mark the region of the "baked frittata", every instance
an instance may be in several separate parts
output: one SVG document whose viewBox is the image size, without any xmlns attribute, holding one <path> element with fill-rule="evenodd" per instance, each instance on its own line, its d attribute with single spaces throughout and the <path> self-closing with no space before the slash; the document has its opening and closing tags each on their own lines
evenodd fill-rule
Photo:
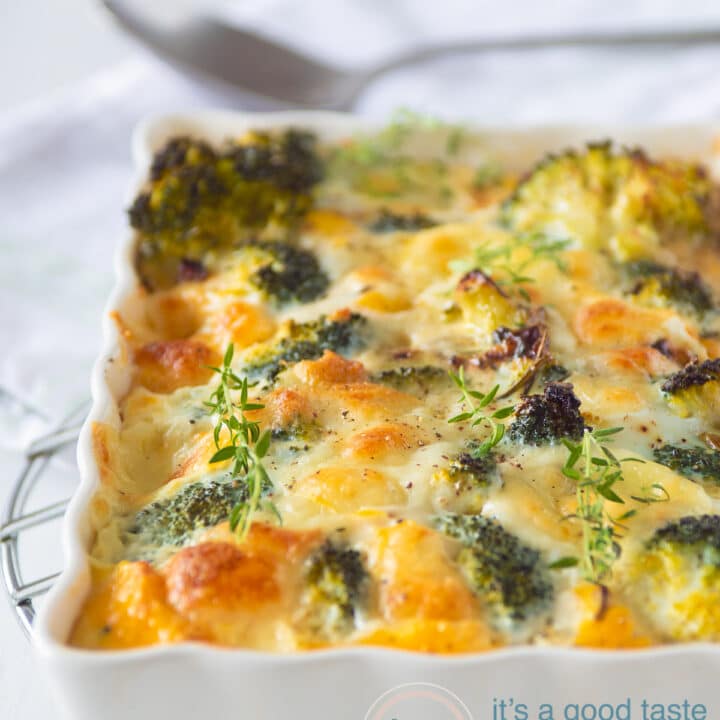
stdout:
<svg viewBox="0 0 720 720">
<path fill-rule="evenodd" d="M 196 137 L 174 137 L 156 153 L 145 184 L 130 207 L 138 285 L 133 301 L 115 314 L 132 380 L 119 402 L 119 425 L 96 423 L 92 433 L 102 483 L 92 503 L 92 587 L 69 640 L 73 646 L 107 650 L 192 641 L 278 652 L 367 645 L 436 653 L 469 653 L 518 644 L 629 648 L 681 641 L 720 640 L 720 219 L 717 186 L 699 161 L 650 157 L 642 150 L 600 141 L 551 155 L 520 171 L 496 165 L 478 134 L 406 115 L 383 129 L 328 143 L 301 128 L 251 132 L 215 146 Z"/>
</svg>

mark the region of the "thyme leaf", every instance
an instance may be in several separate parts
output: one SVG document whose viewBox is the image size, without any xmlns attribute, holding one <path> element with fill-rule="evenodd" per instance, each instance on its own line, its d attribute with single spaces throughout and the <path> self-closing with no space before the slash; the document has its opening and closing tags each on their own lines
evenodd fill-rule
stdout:
<svg viewBox="0 0 720 720">
<path fill-rule="evenodd" d="M 219 384 L 205 403 L 216 419 L 213 435 L 216 451 L 209 461 L 210 464 L 230 461 L 230 475 L 235 482 L 244 484 L 246 488 L 246 499 L 239 502 L 232 508 L 229 517 L 230 528 L 243 539 L 247 536 L 254 514 L 259 510 L 265 510 L 273 514 L 281 522 L 281 517 L 277 508 L 271 501 L 263 499 L 263 492 L 273 487 L 273 483 L 263 463 L 263 459 L 268 453 L 272 436 L 270 430 L 262 430 L 258 422 L 248 419 L 246 413 L 264 408 L 263 404 L 249 401 L 249 380 L 239 377 L 232 369 L 234 347 L 231 343 L 224 354 L 222 367 L 210 368 L 220 376 Z"/>
<path fill-rule="evenodd" d="M 549 260 L 562 272 L 567 272 L 567 266 L 561 254 L 572 244 L 570 240 L 553 238 L 542 232 L 516 234 L 512 236 L 503 244 L 491 247 L 481 246 L 475 249 L 473 260 L 456 260 L 449 262 L 450 269 L 457 272 L 467 272 L 473 269 L 478 269 L 491 276 L 498 285 L 514 288 L 524 299 L 529 300 L 528 292 L 524 286 L 535 282 L 535 278 L 529 272 L 533 265 L 542 260 Z"/>
<path fill-rule="evenodd" d="M 487 408 L 494 400 L 501 386 L 495 385 L 487 394 L 469 388 L 462 366 L 457 374 L 449 373 L 451 378 L 461 391 L 461 402 L 469 409 L 448 419 L 448 423 L 456 423 L 468 421 L 474 427 L 485 425 L 489 431 L 489 437 L 474 449 L 473 453 L 474 457 L 482 457 L 488 454 L 503 438 L 505 434 L 505 426 L 503 421 L 514 412 L 514 405 L 509 405 L 492 411 Z"/>
<path fill-rule="evenodd" d="M 611 573 L 613 564 L 619 555 L 618 528 L 624 528 L 621 523 L 637 514 L 636 510 L 628 510 L 615 519 L 607 512 L 606 503 L 625 505 L 625 500 L 618 491 L 618 485 L 624 481 L 623 464 L 629 462 L 644 462 L 636 458 L 618 458 L 605 444 L 624 429 L 622 427 L 593 430 L 585 429 L 582 439 L 578 442 L 562 440 L 568 452 L 562 471 L 564 475 L 576 482 L 577 510 L 572 517 L 582 522 L 582 555 L 575 564 L 580 566 L 583 576 L 587 581 L 599 584 Z M 631 499 L 645 504 L 667 501 L 669 497 L 666 490 L 659 484 L 655 484 L 640 496 L 630 495 Z M 569 558 L 562 558 L 563 564 L 556 563 L 556 567 L 570 567 Z"/>
</svg>

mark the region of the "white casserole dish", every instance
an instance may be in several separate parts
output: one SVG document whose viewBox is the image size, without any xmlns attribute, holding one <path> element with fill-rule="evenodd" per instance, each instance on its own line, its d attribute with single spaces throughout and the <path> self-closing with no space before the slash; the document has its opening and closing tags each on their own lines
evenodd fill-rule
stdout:
<svg viewBox="0 0 720 720">
<path fill-rule="evenodd" d="M 34 634 L 35 648 L 65 713 L 75 720 L 147 720 L 163 717 L 183 720 L 232 714 L 255 720 L 291 717 L 295 720 L 364 717 L 378 696 L 400 684 L 420 681 L 438 684 L 456 692 L 477 719 L 516 720 L 511 707 L 504 717 L 493 715 L 493 698 L 528 704 L 529 720 L 536 718 L 539 703 L 553 703 L 556 719 L 564 718 L 563 708 L 567 703 L 616 705 L 631 699 L 633 720 L 645 720 L 640 704 L 644 698 L 651 703 L 704 703 L 710 719 L 720 714 L 720 647 L 707 644 L 684 645 L 640 651 L 587 651 L 553 648 L 516 648 L 459 657 L 439 657 L 382 649 L 335 649 L 285 656 L 191 644 L 107 653 L 71 649 L 64 644 L 89 586 L 87 552 L 92 540 L 88 506 L 100 479 L 92 451 L 91 426 L 94 421 L 118 423 L 117 400 L 128 386 L 128 370 L 118 350 L 117 328 L 108 315 L 110 310 L 132 311 L 132 295 L 137 283 L 132 264 L 132 234 L 129 230 L 116 256 L 116 284 L 103 319 L 104 347 L 94 369 L 92 383 L 93 405 L 77 446 L 81 483 L 64 521 L 65 569 L 37 619 Z M 546 152 L 593 139 L 613 138 L 620 144 L 641 145 L 652 153 L 698 157 L 714 169 L 720 165 L 719 129 L 707 126 L 665 128 L 575 127 L 522 130 L 481 130 L 491 156 L 509 167 L 525 167 Z M 154 151 L 172 134 L 194 134 L 216 142 L 249 128 L 295 125 L 307 127 L 327 138 L 346 136 L 368 124 L 351 116 L 306 112 L 257 115 L 210 112 L 154 118 L 140 124 L 133 137 L 133 155 L 137 178 L 131 190 L 133 195 L 144 179 Z M 582 720 L 595 720 L 589 709 Z M 429 705 L 427 717 L 438 717 Z"/>
</svg>

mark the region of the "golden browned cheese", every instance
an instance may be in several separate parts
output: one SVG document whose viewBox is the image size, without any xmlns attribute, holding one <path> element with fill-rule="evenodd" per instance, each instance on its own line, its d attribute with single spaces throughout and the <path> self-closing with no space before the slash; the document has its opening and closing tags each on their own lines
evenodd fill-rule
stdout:
<svg viewBox="0 0 720 720">
<path fill-rule="evenodd" d="M 210 316 L 207 329 L 197 334 L 202 338 L 207 338 L 207 342 L 222 351 L 229 342 L 240 348 L 250 346 L 255 343 L 265 341 L 274 334 L 276 327 L 272 316 L 262 308 L 243 301 L 236 300 L 228 303 L 215 315 Z"/>
<path fill-rule="evenodd" d="M 231 613 L 236 610 L 249 609 L 271 605 L 278 602 L 281 594 L 275 575 L 275 567 L 267 559 L 245 552 L 233 544 L 225 543 L 204 543 L 180 551 L 172 559 L 165 570 L 168 587 L 168 597 L 171 604 L 183 613 L 193 615 L 197 621 L 199 614 L 201 625 L 204 612 L 226 611 Z"/>
<path fill-rule="evenodd" d="M 379 530 L 374 537 L 369 550 L 369 565 L 372 573 L 382 579 L 379 604 L 381 614 L 387 621 L 402 621 L 416 618 L 431 620 L 458 621 L 471 619 L 480 614 L 476 600 L 446 553 L 441 536 L 411 521 L 405 521 Z"/>
<path fill-rule="evenodd" d="M 258 420 L 265 425 L 277 430 L 288 428 L 297 423 L 307 423 L 312 422 L 313 416 L 312 404 L 308 394 L 285 388 L 270 392 L 264 400 L 264 408 L 248 412 L 248 417 Z"/>
<path fill-rule="evenodd" d="M 232 644 L 252 631 L 260 616 L 269 622 L 286 611 L 298 564 L 322 538 L 318 532 L 294 532 L 255 524 L 246 543 L 241 548 L 230 533 L 224 541 L 221 537 L 180 550 L 159 573 L 146 562 L 121 562 L 112 571 L 97 571 L 93 591 L 73 632 L 72 641 L 79 646 L 117 649 L 191 640 Z M 256 626 L 260 636 L 267 635 L 265 628 Z"/>
<path fill-rule="evenodd" d="M 386 417 L 397 412 L 408 411 L 418 404 L 415 398 L 392 388 L 372 383 L 354 383 L 327 390 L 327 397 L 336 399 L 345 407 L 358 413 L 368 420 Z"/>
<path fill-rule="evenodd" d="M 329 384 L 351 384 L 363 382 L 367 375 L 365 369 L 361 363 L 346 359 L 330 351 L 326 351 L 320 359 L 313 361 L 302 361 L 295 366 L 295 373 L 302 382 L 308 385 Z"/>
<path fill-rule="evenodd" d="M 319 144 L 324 176 L 309 191 L 295 194 L 302 172 L 274 186 L 280 156 L 259 152 L 253 162 L 271 158 L 267 176 L 228 194 L 224 185 L 240 157 L 227 148 L 255 137 L 228 139 L 212 161 L 182 140 L 160 157 L 132 217 L 178 196 L 187 205 L 153 217 L 137 235 L 139 261 L 182 270 L 157 288 L 139 287 L 113 315 L 122 342 L 110 377 L 118 411 L 93 426 L 92 441 L 100 482 L 91 503 L 90 589 L 68 642 L 82 648 L 106 651 L 188 641 L 275 652 L 296 652 L 329 647 L 380 646 L 426 653 L 473 653 L 515 644 L 618 649 L 720 637 L 718 574 L 710 551 L 652 543 L 659 530 L 686 517 L 720 515 L 720 369 L 720 261 L 713 180 L 689 162 L 670 163 L 603 144 L 517 165 L 492 156 L 487 140 L 468 133 L 459 140 L 440 124 L 400 125 L 383 134 Z"/>
<path fill-rule="evenodd" d="M 631 344 L 651 343 L 662 335 L 662 325 L 670 314 L 666 311 L 634 307 L 626 302 L 611 298 L 602 298 L 584 305 L 578 310 L 575 320 L 575 330 L 579 339 L 583 342 L 598 347 L 616 347 Z"/>
<path fill-rule="evenodd" d="M 344 454 L 349 457 L 361 459 L 366 458 L 371 460 L 383 459 L 387 462 L 392 462 L 392 455 L 402 455 L 415 447 L 421 447 L 426 441 L 422 433 L 406 423 L 385 423 L 371 427 L 349 436 Z"/>
<path fill-rule="evenodd" d="M 135 354 L 135 365 L 137 369 L 137 382 L 153 392 L 162 393 L 170 393 L 184 386 L 205 384 L 213 373 L 208 367 L 218 361 L 218 356 L 202 343 L 190 340 L 171 340 L 169 341 L 155 341 L 142 346 Z"/>
<path fill-rule="evenodd" d="M 81 647 L 105 649 L 119 649 L 148 646 L 160 643 L 170 643 L 193 639 L 194 635 L 189 624 L 168 602 L 164 577 L 145 562 L 121 562 L 109 572 L 94 573 L 92 592 L 85 605 L 84 611 L 74 628 L 71 639 L 72 643 Z"/>
<path fill-rule="evenodd" d="M 469 620 L 465 621 L 443 621 L 422 618 L 402 621 L 379 627 L 358 639 L 358 644 L 378 646 L 421 652 L 441 654 L 459 654 L 485 651 L 491 649 L 493 645 L 487 626 L 483 622 Z"/>
<path fill-rule="evenodd" d="M 350 513 L 359 511 L 363 508 L 402 504 L 406 497 L 406 492 L 396 480 L 377 470 L 370 468 L 359 468 L 346 465 L 335 465 L 322 468 L 307 476 L 297 479 L 294 489 L 298 496 L 312 500 L 325 510 L 340 513 Z"/>
<path fill-rule="evenodd" d="M 652 643 L 648 636 L 638 632 L 637 622 L 629 608 L 622 605 L 610 602 L 607 597 L 603 597 L 603 589 L 587 583 L 576 588 L 576 594 L 585 607 L 586 618 L 581 622 L 575 641 L 578 646 L 583 647 L 611 649 L 624 649 L 646 647 Z"/>
</svg>

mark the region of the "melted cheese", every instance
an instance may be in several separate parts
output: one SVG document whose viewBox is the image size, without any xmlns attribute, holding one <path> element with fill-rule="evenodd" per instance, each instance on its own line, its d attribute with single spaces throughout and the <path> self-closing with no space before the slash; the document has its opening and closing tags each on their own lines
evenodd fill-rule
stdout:
<svg viewBox="0 0 720 720">
<path fill-rule="evenodd" d="M 497 478 L 485 486 L 469 485 L 452 471 L 452 461 L 474 440 L 487 438 L 487 427 L 447 421 L 465 408 L 445 373 L 463 363 L 474 388 L 488 390 L 497 383 L 512 396 L 494 403 L 492 409 L 517 401 L 534 362 L 518 357 L 481 361 L 498 343 L 494 330 L 528 324 L 542 314 L 553 363 L 566 367 L 586 424 L 597 427 L 624 426 L 615 451 L 647 462 L 626 465 L 620 494 L 644 498 L 657 485 L 668 495 L 662 503 L 626 502 L 636 513 L 624 523 L 623 555 L 608 582 L 609 602 L 572 567 L 553 575 L 555 598 L 547 625 L 534 630 L 529 642 L 627 648 L 686 637 L 720 637 L 718 610 L 698 609 L 698 593 L 681 591 L 649 619 L 642 604 L 653 592 L 633 559 L 647 537 L 669 519 L 718 510 L 706 489 L 651 461 L 653 448 L 662 443 L 685 443 L 701 434 L 706 419 L 670 407 L 659 390 L 659 381 L 681 366 L 654 343 L 663 340 L 688 357 L 715 357 L 720 347 L 694 317 L 668 307 L 651 307 L 624 291 L 608 255 L 588 244 L 563 251 L 563 267 L 547 259 L 511 255 L 509 262 L 523 263 L 524 296 L 488 277 L 463 277 L 453 261 L 471 262 L 476 249 L 504 248 L 511 236 L 497 224 L 498 203 L 514 181 L 510 175 L 487 193 L 470 187 L 471 168 L 459 158 L 446 177 L 455 199 L 450 207 L 418 206 L 407 198 L 367 196 L 335 183 L 318 186 L 315 209 L 307 215 L 299 243 L 318 258 L 330 281 L 328 291 L 311 303 L 282 305 L 266 300 L 249 280 L 259 260 L 240 251 L 226 254 L 209 276 L 154 293 L 140 292 L 141 318 L 120 318 L 132 360 L 133 385 L 120 404 L 120 428 L 98 425 L 93 439 L 104 485 L 94 501 L 93 585 L 70 641 L 85 648 L 114 649 L 193 640 L 280 651 L 323 646 L 369 644 L 431 652 L 475 652 L 512 641 L 494 628 L 484 601 L 457 566 L 447 540 L 433 525 L 440 512 L 474 512 L 493 518 L 539 553 L 543 563 L 582 553 L 582 527 L 573 517 L 577 507 L 576 484 L 561 472 L 568 452 L 560 443 L 547 447 L 521 446 L 506 439 L 497 447 Z M 275 528 L 272 512 L 261 512 L 244 542 L 223 522 L 190 535 L 181 544 L 147 548 L 126 536 L 137 511 L 191 484 L 227 471 L 227 464 L 208 465 L 214 452 L 213 421 L 203 405 L 218 384 L 212 369 L 230 342 L 235 348 L 234 371 L 287 335 L 290 322 L 309 322 L 322 316 L 345 319 L 351 312 L 363 314 L 369 326 L 365 344 L 345 353 L 331 351 L 287 366 L 273 383 L 253 386 L 251 396 L 265 407 L 247 414 L 277 435 L 266 459 L 283 528 Z M 351 628 L 333 634 L 310 623 L 303 587 L 313 553 L 329 540 L 360 556 L 369 576 Z M 373 234 L 367 226 L 382 204 L 399 211 L 421 210 L 446 222 L 420 230 Z M 715 247 L 692 251 L 664 246 L 662 261 L 699 271 L 714 290 L 720 291 L 720 261 Z M 441 377 L 394 382 L 387 373 L 404 365 L 439 367 Z M 397 178 L 373 177 L 373 193 L 394 191 Z M 690 618 L 692 630 L 675 631 Z M 600 238 L 599 228 L 590 227 L 587 235 Z"/>
</svg>

